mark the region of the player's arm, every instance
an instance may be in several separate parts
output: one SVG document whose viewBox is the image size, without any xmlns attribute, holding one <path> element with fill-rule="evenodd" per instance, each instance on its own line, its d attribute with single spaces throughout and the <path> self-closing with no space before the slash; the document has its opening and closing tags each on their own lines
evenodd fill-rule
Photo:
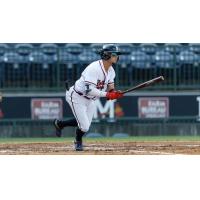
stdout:
<svg viewBox="0 0 200 200">
<path fill-rule="evenodd" d="M 89 95 L 97 97 L 106 97 L 108 101 L 109 100 L 117 99 L 123 97 L 123 94 L 121 92 L 117 91 L 111 91 L 105 92 L 100 90 L 96 88 L 91 84 L 86 84 L 86 95 Z"/>
<path fill-rule="evenodd" d="M 108 97 L 106 98 L 110 100 L 115 99 L 117 99 L 123 96 L 123 94 L 115 91 L 113 92 L 105 92 L 100 90 L 96 88 L 96 84 L 95 84 L 98 79 L 97 75 L 98 75 L 95 71 L 90 68 L 89 68 L 84 72 L 86 73 L 82 74 L 85 82 L 85 94 L 88 95 L 94 96 L 97 97 Z M 111 82 L 109 83 L 111 83 L 115 82 L 113 81 Z"/>
<path fill-rule="evenodd" d="M 85 83 L 85 91 L 86 95 L 89 95 L 97 97 L 106 97 L 107 93 L 107 92 L 102 91 L 96 88 L 96 85 L 88 82 L 86 80 Z"/>
<path fill-rule="evenodd" d="M 107 89 L 107 91 L 114 91 L 115 90 L 115 86 L 114 83 L 109 83 Z"/>
<path fill-rule="evenodd" d="M 106 97 L 107 92 L 102 91 L 96 88 L 97 85 L 96 84 L 97 80 L 99 79 L 97 71 L 92 66 L 92 64 L 90 67 L 86 68 L 86 69 L 82 75 L 84 79 L 85 83 L 85 94 L 88 95 L 98 97 Z"/>
</svg>

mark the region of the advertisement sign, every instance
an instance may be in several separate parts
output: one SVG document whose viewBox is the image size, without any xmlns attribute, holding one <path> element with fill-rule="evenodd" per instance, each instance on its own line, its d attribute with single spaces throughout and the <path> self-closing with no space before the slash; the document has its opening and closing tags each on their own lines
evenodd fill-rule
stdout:
<svg viewBox="0 0 200 200">
<path fill-rule="evenodd" d="M 31 113 L 32 119 L 53 119 L 57 118 L 59 119 L 63 117 L 63 104 L 62 99 L 56 98 L 58 99 L 46 98 L 42 99 L 42 98 L 40 99 L 32 99 L 31 102 Z"/>
<path fill-rule="evenodd" d="M 138 98 L 138 112 L 139 118 L 164 118 L 169 117 L 169 101 L 167 97 L 147 97 L 143 98 Z"/>
<path fill-rule="evenodd" d="M 116 101 L 108 101 L 107 102 L 105 98 L 101 98 L 96 101 L 96 108 L 94 116 L 94 119 L 99 120 L 106 118 L 113 119 L 119 119 L 125 117 L 132 118 L 152 118 L 175 117 L 200 117 L 200 94 L 180 94 L 174 93 L 170 95 L 168 94 L 156 96 L 149 96 L 145 95 L 141 96 L 133 95 L 135 96 L 126 96 Z M 64 96 L 34 96 L 36 95 L 30 96 L 25 96 L 5 96 L 3 101 L 0 104 L 0 119 L 41 119 L 66 118 L 70 118 L 74 116 L 70 107 L 66 101 Z"/>
</svg>

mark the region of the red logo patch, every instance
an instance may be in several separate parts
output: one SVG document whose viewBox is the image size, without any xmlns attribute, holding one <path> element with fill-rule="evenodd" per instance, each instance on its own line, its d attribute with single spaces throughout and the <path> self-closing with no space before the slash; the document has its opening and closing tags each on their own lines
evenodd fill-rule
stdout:
<svg viewBox="0 0 200 200">
<path fill-rule="evenodd" d="M 97 80 L 97 84 L 96 88 L 102 90 L 104 87 L 105 81 Z"/>
</svg>

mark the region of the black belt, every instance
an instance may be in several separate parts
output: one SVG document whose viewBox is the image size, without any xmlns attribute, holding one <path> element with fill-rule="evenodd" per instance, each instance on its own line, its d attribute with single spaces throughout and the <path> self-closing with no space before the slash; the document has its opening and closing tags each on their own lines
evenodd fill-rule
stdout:
<svg viewBox="0 0 200 200">
<path fill-rule="evenodd" d="M 75 88 L 73 88 L 74 91 L 81 96 L 83 96 L 85 98 L 89 100 L 93 100 L 93 98 L 90 98 L 86 96 L 84 96 L 84 94 L 80 92 L 75 90 Z"/>
</svg>

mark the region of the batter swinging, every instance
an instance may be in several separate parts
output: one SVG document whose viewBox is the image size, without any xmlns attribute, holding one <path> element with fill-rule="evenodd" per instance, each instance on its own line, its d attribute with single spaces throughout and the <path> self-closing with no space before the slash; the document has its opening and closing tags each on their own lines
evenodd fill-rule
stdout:
<svg viewBox="0 0 200 200">
<path fill-rule="evenodd" d="M 74 142 L 75 146 L 75 150 L 79 151 L 83 150 L 82 138 L 85 133 L 89 130 L 95 110 L 95 100 L 101 97 L 105 97 L 109 100 L 118 99 L 124 95 L 119 91 L 114 91 L 114 84 L 115 72 L 112 65 L 117 63 L 119 59 L 119 56 L 121 53 L 116 45 L 108 44 L 103 46 L 102 50 L 100 52 L 101 60 L 96 61 L 87 66 L 83 72 L 82 72 L 81 76 L 70 89 L 66 91 L 66 100 L 69 104 L 72 110 L 73 114 L 75 118 L 67 121 L 63 121 L 56 119 L 54 121 L 54 125 L 56 129 L 56 136 L 61 137 L 63 128 L 69 126 L 77 126 L 76 133 L 76 138 Z"/>
</svg>

